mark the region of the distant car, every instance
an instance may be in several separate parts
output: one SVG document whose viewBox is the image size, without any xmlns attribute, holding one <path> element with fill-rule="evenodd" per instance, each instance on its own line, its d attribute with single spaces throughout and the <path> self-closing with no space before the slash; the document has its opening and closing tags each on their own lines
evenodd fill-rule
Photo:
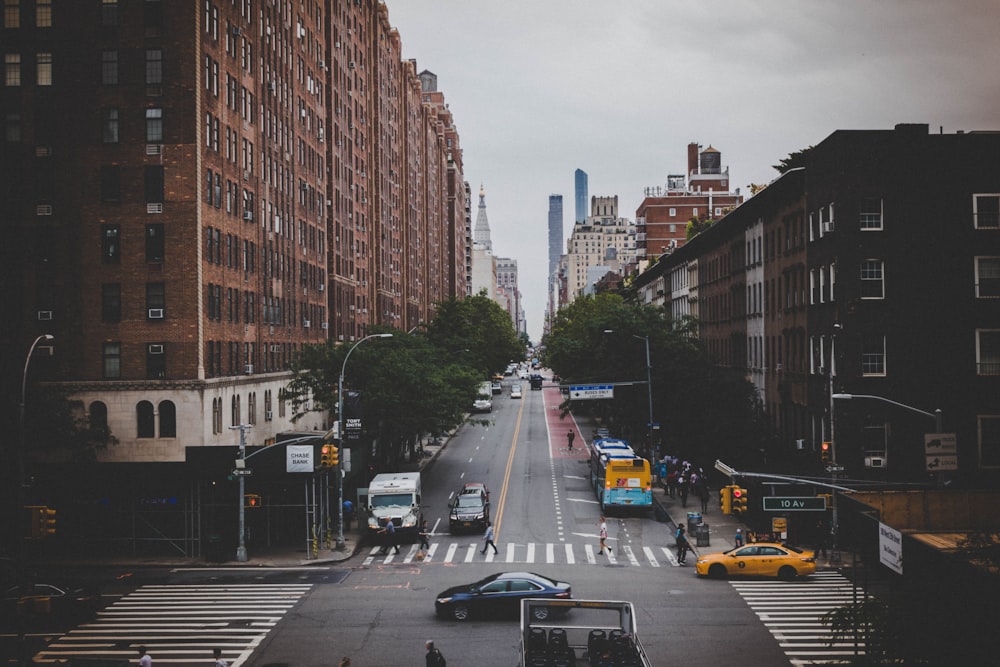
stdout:
<svg viewBox="0 0 1000 667">
<path fill-rule="evenodd" d="M 483 484 L 481 488 L 475 488 L 463 487 L 462 491 L 456 496 L 451 507 L 449 519 L 449 531 L 455 533 L 464 530 L 485 531 L 487 523 L 490 519 L 490 504 L 488 494 Z"/>
<path fill-rule="evenodd" d="M 527 370 L 525 369 L 521 369 L 518 371 L 518 375 L 519 379 L 525 380 L 529 379 L 529 374 Z"/>
<path fill-rule="evenodd" d="M 101 608 L 101 597 L 98 590 L 86 587 L 75 587 L 44 583 L 35 583 L 24 588 L 16 586 L 5 589 L 2 604 L 3 615 L 9 618 L 15 618 L 19 607 L 29 615 L 51 615 L 60 619 L 78 621 L 87 619 L 94 615 Z"/>
<path fill-rule="evenodd" d="M 474 583 L 449 588 L 438 595 L 435 601 L 435 609 L 438 615 L 464 621 L 473 616 L 502 616 L 517 617 L 520 612 L 520 601 L 524 598 L 552 598 L 567 599 L 572 597 L 570 584 L 554 580 L 538 574 L 527 572 L 496 573 Z M 542 621 L 548 618 L 550 610 L 546 607 L 538 607 L 533 610 L 534 619 Z"/>
<path fill-rule="evenodd" d="M 539 374 L 531 374 L 529 379 L 531 388 L 533 390 L 538 389 L 542 389 L 543 383 L 543 377 Z"/>
<path fill-rule="evenodd" d="M 741 547 L 737 547 L 723 552 L 709 554 L 699 558 L 696 564 L 697 575 L 718 578 L 729 576 L 768 576 L 788 580 L 812 574 L 816 571 L 815 553 L 792 545 L 777 543 L 752 543 Z"/>
<path fill-rule="evenodd" d="M 522 393 L 522 389 L 520 384 L 515 384 L 511 386 L 510 394 L 510 398 L 515 399 L 521 399 L 523 395 Z"/>
<path fill-rule="evenodd" d="M 492 412 L 492 403 L 491 399 L 486 397 L 480 396 L 474 401 L 473 408 L 474 412 Z"/>
<path fill-rule="evenodd" d="M 497 394 L 501 394 L 503 389 L 502 382 L 498 380 L 494 380 L 491 386 L 492 394 L 496 395 Z"/>
</svg>

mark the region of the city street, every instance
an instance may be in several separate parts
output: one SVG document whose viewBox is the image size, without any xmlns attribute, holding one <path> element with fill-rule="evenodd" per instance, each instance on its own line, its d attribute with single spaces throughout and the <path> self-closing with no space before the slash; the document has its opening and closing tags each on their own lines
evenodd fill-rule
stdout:
<svg viewBox="0 0 1000 667">
<path fill-rule="evenodd" d="M 347 560 L 304 567 L 230 567 L 141 571 L 121 579 L 108 607 L 95 620 L 54 639 L 35 659 L 48 662 L 83 656 L 135 661 L 134 646 L 145 643 L 157 667 L 171 667 L 208 662 L 212 649 L 219 646 L 232 667 L 284 664 L 305 667 L 334 665 L 342 656 L 351 656 L 353 665 L 422 665 L 424 641 L 434 639 L 453 665 L 512 666 L 519 660 L 517 619 L 475 619 L 462 623 L 435 617 L 435 594 L 452 585 L 472 582 L 499 571 L 530 571 L 572 584 L 574 598 L 625 599 L 637 605 L 639 636 L 655 664 L 716 665 L 730 661 L 736 649 L 747 664 L 805 664 L 812 659 L 850 656 L 854 646 L 827 647 L 818 628 L 821 613 L 850 599 L 850 583 L 830 570 L 798 582 L 698 580 L 691 558 L 681 566 L 672 552 L 672 523 L 660 523 L 653 515 L 609 516 L 610 555 L 598 554 L 597 523 L 600 510 L 590 486 L 585 442 L 590 431 L 558 417 L 559 390 L 525 391 L 523 400 L 512 399 L 505 393 L 495 398 L 489 426 L 466 424 L 423 470 L 424 508 L 432 533 L 426 559 L 416 559 L 416 545 L 403 544 L 400 554 L 379 555 L 377 547 L 363 545 Z M 448 533 L 449 497 L 466 482 L 484 482 L 489 486 L 498 553 L 481 554 L 481 535 Z M 567 449 L 566 430 L 577 429 L 576 449 Z"/>
</svg>

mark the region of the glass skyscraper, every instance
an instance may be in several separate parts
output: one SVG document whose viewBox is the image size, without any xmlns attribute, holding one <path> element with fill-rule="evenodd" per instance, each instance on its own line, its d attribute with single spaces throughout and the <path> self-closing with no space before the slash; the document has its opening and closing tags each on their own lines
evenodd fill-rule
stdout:
<svg viewBox="0 0 1000 667">
<path fill-rule="evenodd" d="M 575 174 L 575 224 L 584 224 L 589 213 L 588 200 L 588 177 L 587 173 L 580 169 L 576 169 Z"/>
</svg>

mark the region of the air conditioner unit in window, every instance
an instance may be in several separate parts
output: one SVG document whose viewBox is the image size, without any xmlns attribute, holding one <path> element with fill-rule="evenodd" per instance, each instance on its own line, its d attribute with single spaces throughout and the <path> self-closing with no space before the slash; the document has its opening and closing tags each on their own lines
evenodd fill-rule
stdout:
<svg viewBox="0 0 1000 667">
<path fill-rule="evenodd" d="M 276 86 L 274 82 L 270 82 L 269 84 L 268 82 L 268 89 L 270 93 L 275 93 L 276 91 Z"/>
<path fill-rule="evenodd" d="M 354 69 L 356 68 L 356 64 L 355 61 L 350 61 L 349 63 L 349 67 L 350 69 Z"/>
<path fill-rule="evenodd" d="M 328 330 L 329 328 L 329 324 L 328 322 L 324 322 L 321 324 L 321 328 L 324 330 Z"/>
<path fill-rule="evenodd" d="M 233 27 L 232 30 L 232 35 L 235 36 L 241 36 L 242 32 L 240 27 Z"/>
<path fill-rule="evenodd" d="M 160 308 L 156 308 L 154 309 L 148 309 L 148 319 L 164 319 L 164 309 Z"/>
<path fill-rule="evenodd" d="M 254 368 L 253 364 L 246 364 L 244 368 L 244 372 L 249 375 L 254 373 Z"/>
<path fill-rule="evenodd" d="M 834 227 L 834 222 L 832 221 L 824 221 L 823 224 L 823 231 L 826 232 L 833 232 L 835 228 Z"/>
<path fill-rule="evenodd" d="M 251 211 L 244 211 L 243 216 L 243 220 L 246 221 L 252 221 L 253 219 L 253 212 Z"/>
<path fill-rule="evenodd" d="M 152 214 L 159 214 L 163 212 L 163 203 L 147 203 L 147 213 Z"/>
<path fill-rule="evenodd" d="M 782 372 L 783 370 L 783 364 L 781 363 L 777 363 L 775 366 L 775 370 L 778 372 Z"/>
<path fill-rule="evenodd" d="M 275 353 L 280 351 L 280 346 L 276 344 L 272 344 L 271 346 L 270 344 L 270 351 Z"/>
<path fill-rule="evenodd" d="M 153 156 L 162 154 L 162 146 L 159 144 L 147 144 L 145 149 L 146 155 Z"/>
<path fill-rule="evenodd" d="M 325 284 L 323 283 L 319 283 L 318 286 L 318 291 L 322 292 L 325 291 Z"/>
<path fill-rule="evenodd" d="M 885 468 L 885 458 L 881 456 L 866 456 L 865 459 L 865 466 L 869 468 Z"/>
<path fill-rule="evenodd" d="M 164 353 L 164 344 L 150 344 L 148 347 L 149 354 L 154 355 L 160 355 Z"/>
<path fill-rule="evenodd" d="M 273 419 L 273 415 L 272 411 L 269 410 L 265 412 L 265 419 L 266 421 L 270 421 Z"/>
<path fill-rule="evenodd" d="M 303 320 L 303 328 L 309 328 L 311 327 L 311 323 L 310 320 Z"/>
<path fill-rule="evenodd" d="M 49 321 L 53 319 L 53 311 L 49 310 L 44 310 L 40 311 L 37 311 L 37 319 L 40 321 Z"/>
</svg>

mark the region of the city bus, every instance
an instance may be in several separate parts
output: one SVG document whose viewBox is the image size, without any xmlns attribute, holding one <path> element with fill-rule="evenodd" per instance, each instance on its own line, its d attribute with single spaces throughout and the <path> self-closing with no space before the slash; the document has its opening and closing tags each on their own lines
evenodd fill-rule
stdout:
<svg viewBox="0 0 1000 667">
<path fill-rule="evenodd" d="M 652 509 L 652 485 L 651 467 L 649 461 L 635 455 L 634 451 L 628 446 L 622 447 L 617 444 L 624 441 L 618 441 L 612 447 L 601 447 L 598 441 L 593 445 L 591 461 L 591 477 L 597 499 L 603 511 L 615 508 L 633 508 L 645 511 Z"/>
</svg>

